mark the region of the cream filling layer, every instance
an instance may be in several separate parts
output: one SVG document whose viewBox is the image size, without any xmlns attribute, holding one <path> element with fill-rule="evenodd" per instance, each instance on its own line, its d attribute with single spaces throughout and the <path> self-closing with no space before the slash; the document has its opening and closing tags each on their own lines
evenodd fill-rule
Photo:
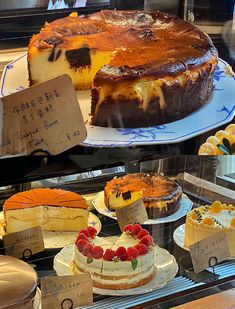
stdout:
<svg viewBox="0 0 235 309">
<path fill-rule="evenodd" d="M 85 209 L 68 207 L 44 206 L 37 206 L 39 207 L 25 208 L 21 209 L 9 210 L 4 213 L 6 225 L 6 232 L 11 233 L 38 226 L 41 226 L 42 230 L 69 231 L 78 231 L 87 228 L 88 222 L 89 211 Z"/>
<path fill-rule="evenodd" d="M 137 257 L 137 266 L 134 271 L 132 267 L 131 261 L 106 261 L 102 259 L 94 259 L 88 264 L 87 259 L 75 246 L 75 256 L 74 261 L 77 268 L 85 272 L 89 272 L 94 280 L 99 283 L 116 285 L 118 283 L 123 284 L 128 283 L 128 284 L 137 282 L 142 280 L 148 277 L 153 273 L 154 269 L 154 250 L 150 249 L 147 254 Z M 136 245 L 140 241 L 134 238 L 130 235 L 124 232 L 118 239 L 117 241 L 113 243 L 102 238 L 98 236 L 92 241 L 93 245 L 101 246 L 104 251 L 109 248 L 116 250 L 117 248 L 122 246 L 126 248 Z M 115 281 L 111 279 L 115 277 Z M 104 278 L 105 275 L 108 278 Z"/>
<path fill-rule="evenodd" d="M 138 263 L 135 270 L 132 269 L 132 265 L 130 261 L 106 261 L 102 259 L 93 259 L 92 263 L 87 264 L 87 258 L 75 248 L 75 256 L 74 261 L 76 266 L 85 272 L 88 272 L 98 280 L 110 281 L 108 280 L 110 279 L 102 278 L 102 276 L 106 276 L 115 277 L 115 281 L 113 281 L 113 285 L 118 280 L 123 283 L 126 281 L 131 282 L 135 282 L 139 280 L 143 279 L 149 276 L 153 270 L 154 266 L 154 252 L 151 250 L 145 255 L 137 258 Z M 118 277 L 122 277 L 119 280 Z"/>
</svg>

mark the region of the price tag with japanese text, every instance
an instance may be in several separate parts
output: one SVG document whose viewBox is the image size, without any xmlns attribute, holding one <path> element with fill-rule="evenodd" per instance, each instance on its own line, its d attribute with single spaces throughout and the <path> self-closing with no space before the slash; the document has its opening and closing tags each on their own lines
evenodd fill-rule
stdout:
<svg viewBox="0 0 235 309">
<path fill-rule="evenodd" d="M 118 208 L 115 210 L 120 229 L 123 230 L 124 227 L 129 224 L 140 223 L 138 224 L 143 224 L 148 218 L 147 212 L 143 202 L 142 199 L 139 199 L 134 202 L 126 206 Z"/>
<path fill-rule="evenodd" d="M 81 275 L 61 276 L 55 276 L 43 277 L 41 280 L 41 289 L 42 309 L 59 309 L 57 308 L 65 309 L 69 309 L 76 308 L 80 306 L 90 306 L 93 302 L 93 297 L 92 280 L 89 274 L 85 274 Z"/>
<path fill-rule="evenodd" d="M 219 232 L 200 241 L 190 246 L 189 248 L 195 273 L 198 273 L 210 267 L 213 267 L 218 263 L 229 258 L 230 257 L 230 253 L 225 233 L 221 232 Z"/>
<path fill-rule="evenodd" d="M 44 242 L 41 227 L 35 227 L 33 228 L 32 228 L 13 233 L 4 235 L 3 238 L 4 251 L 6 255 L 14 256 L 14 257 L 18 258 L 29 257 L 33 254 L 35 254 L 39 252 L 44 251 L 45 247 L 44 246 Z"/>
<path fill-rule="evenodd" d="M 39 150 L 45 150 L 54 155 L 58 154 L 77 145 L 86 139 L 87 134 L 83 118 L 71 78 L 65 74 L 58 77 L 40 84 L 2 98 L 0 100 L 0 106 L 2 118 L 0 128 L 0 154 L 5 156 L 10 155 L 27 155 Z"/>
</svg>

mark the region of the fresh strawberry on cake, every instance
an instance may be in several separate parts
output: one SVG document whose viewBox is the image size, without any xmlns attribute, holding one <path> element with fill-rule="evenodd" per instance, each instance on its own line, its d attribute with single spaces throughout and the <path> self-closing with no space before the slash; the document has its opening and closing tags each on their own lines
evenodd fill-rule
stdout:
<svg viewBox="0 0 235 309">
<path fill-rule="evenodd" d="M 153 279 L 156 273 L 156 268 L 154 258 L 154 249 L 155 245 L 152 238 L 147 230 L 143 229 L 139 224 L 125 226 L 123 232 L 119 238 L 113 242 L 104 237 L 99 237 L 95 228 L 89 226 L 86 230 L 81 230 L 76 240 L 74 264 L 76 272 L 90 273 L 95 287 L 117 290 L 132 288 L 146 284 Z"/>
</svg>

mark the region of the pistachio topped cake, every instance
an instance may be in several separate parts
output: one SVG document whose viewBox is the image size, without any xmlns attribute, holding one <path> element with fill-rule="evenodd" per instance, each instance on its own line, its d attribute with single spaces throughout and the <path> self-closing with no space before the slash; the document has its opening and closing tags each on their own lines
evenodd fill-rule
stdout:
<svg viewBox="0 0 235 309">
<path fill-rule="evenodd" d="M 185 237 L 184 244 L 188 247 L 194 243 L 219 232 L 224 232 L 226 235 L 230 251 L 231 256 L 235 256 L 235 206 L 223 204 L 219 201 L 215 201 L 210 205 L 202 206 L 194 209 L 189 212 L 186 218 L 185 233 Z"/>
</svg>

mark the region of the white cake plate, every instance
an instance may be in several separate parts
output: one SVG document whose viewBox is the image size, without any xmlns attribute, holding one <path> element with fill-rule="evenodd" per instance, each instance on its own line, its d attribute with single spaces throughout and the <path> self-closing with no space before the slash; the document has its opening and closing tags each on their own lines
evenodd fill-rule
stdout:
<svg viewBox="0 0 235 309">
<path fill-rule="evenodd" d="M 44 244 L 46 249 L 58 248 L 62 248 L 67 245 L 72 244 L 73 244 L 78 234 L 78 232 L 71 232 L 51 231 L 43 231 Z M 97 232 L 99 233 L 102 227 L 101 223 L 98 217 L 92 213 L 90 212 L 88 220 L 88 225 L 96 228 Z M 0 238 L 5 234 L 4 227 L 3 229 L 4 223 L 4 221 L 3 212 L 0 212 Z"/>
<path fill-rule="evenodd" d="M 104 147 L 119 147 L 154 144 L 167 144 L 180 142 L 201 134 L 225 124 L 231 121 L 235 115 L 235 105 L 234 101 L 235 93 L 235 80 L 233 76 L 227 68 L 227 63 L 220 59 L 216 70 L 214 74 L 214 87 L 212 95 L 207 104 L 197 111 L 186 117 L 180 120 L 166 124 L 151 127 L 139 128 L 107 128 L 89 125 L 86 125 L 88 135 L 86 140 L 81 144 L 85 146 Z M 5 96 L 29 87 L 28 81 L 27 60 L 26 54 L 7 65 L 4 70 L 0 84 L 0 96 Z M 90 123 L 90 115 L 91 102 L 90 91 L 77 91 L 77 95 L 85 123 Z"/>
<path fill-rule="evenodd" d="M 93 287 L 93 293 L 97 294 L 113 296 L 122 296 L 137 295 L 147 293 L 158 289 L 163 287 L 170 281 L 175 277 L 178 271 L 178 265 L 174 257 L 166 250 L 156 246 L 155 251 L 155 264 L 157 268 L 157 273 L 153 280 L 147 284 L 144 285 L 137 288 L 122 290 L 114 290 L 102 289 Z M 74 258 L 75 246 L 73 245 L 69 245 L 64 248 L 55 256 L 54 263 L 54 269 L 59 276 L 74 275 L 73 268 L 73 262 Z"/>
<path fill-rule="evenodd" d="M 176 244 L 181 248 L 187 251 L 189 251 L 189 249 L 186 245 L 185 247 L 184 241 L 185 235 L 185 224 L 180 225 L 176 230 L 175 230 L 173 234 L 173 238 Z"/>
<path fill-rule="evenodd" d="M 142 224 L 147 225 L 148 225 L 173 222 L 188 214 L 187 213 L 192 209 L 193 204 L 191 200 L 184 194 L 183 194 L 180 202 L 180 206 L 178 210 L 174 213 L 166 217 L 153 219 L 149 219 Z M 105 204 L 104 199 L 104 191 L 100 191 L 97 195 L 93 201 L 92 200 L 93 205 L 98 212 L 104 215 L 113 219 L 117 220 L 117 218 L 115 212 L 108 209 Z"/>
</svg>

